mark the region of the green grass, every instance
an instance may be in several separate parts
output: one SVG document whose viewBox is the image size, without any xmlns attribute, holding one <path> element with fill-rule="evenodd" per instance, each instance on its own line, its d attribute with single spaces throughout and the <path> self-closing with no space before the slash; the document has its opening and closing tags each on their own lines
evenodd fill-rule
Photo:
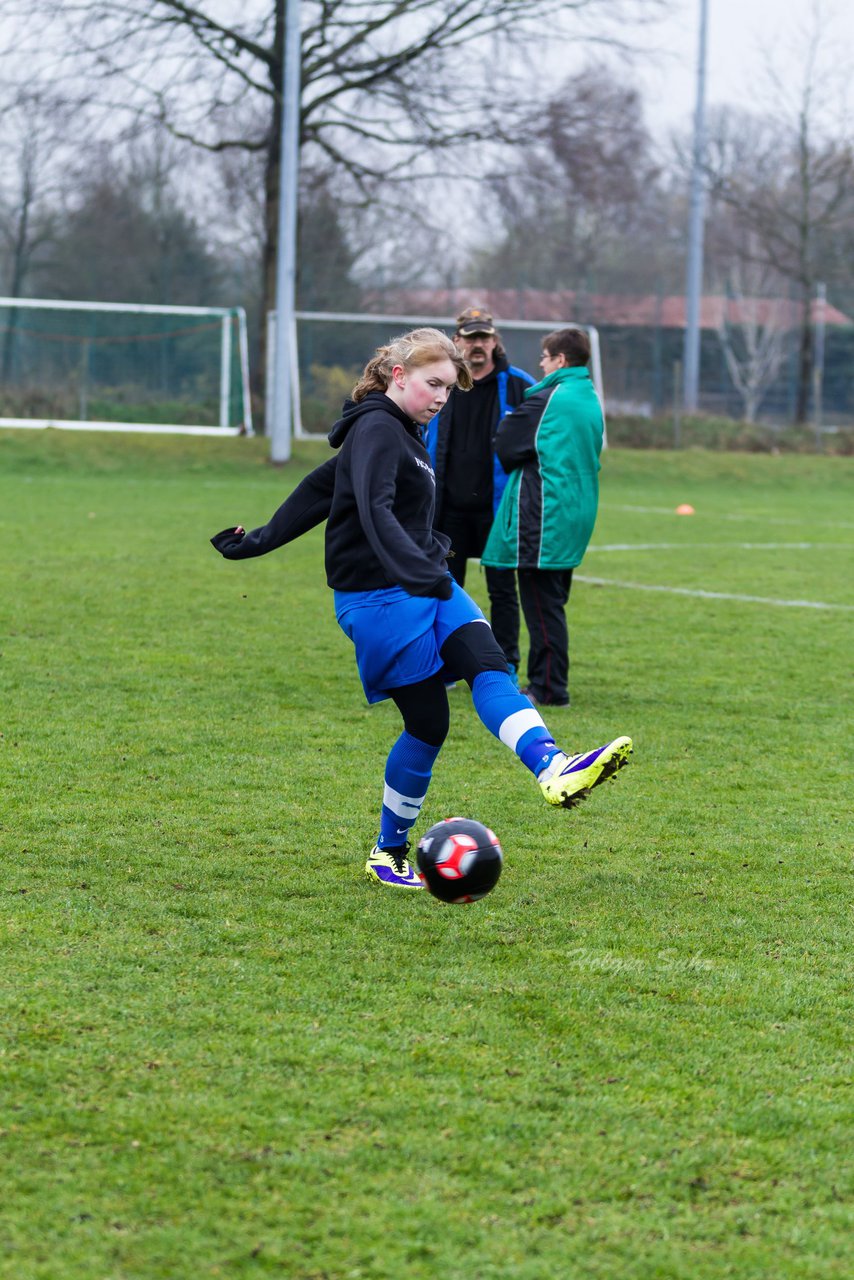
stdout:
<svg viewBox="0 0 854 1280">
<path fill-rule="evenodd" d="M 850 456 L 854 453 L 854 423 L 842 414 L 834 415 L 832 427 L 817 434 L 814 426 L 772 422 L 745 422 L 729 416 L 683 415 L 677 425 L 672 414 L 652 418 L 627 415 L 608 415 L 608 439 L 611 445 L 626 448 L 673 449 L 675 442 L 686 448 L 747 451 L 753 453 L 813 453 Z"/>
<path fill-rule="evenodd" d="M 440 757 L 421 825 L 458 811 L 489 822 L 505 845 L 506 871 L 492 896 L 468 909 L 375 890 L 360 875 L 375 829 L 384 755 L 398 728 L 394 708 L 364 706 L 349 645 L 334 623 L 318 531 L 270 558 L 227 564 L 206 543 L 220 527 L 262 522 L 323 449 L 311 445 L 285 470 L 266 465 L 266 443 L 12 432 L 0 434 L 0 511 L 3 535 L 0 718 L 3 979 L 0 1048 L 0 1276 L 23 1280 L 136 1280 L 279 1276 L 302 1280 L 819 1279 L 850 1276 L 852 1084 L 850 720 L 854 464 L 848 458 L 609 452 L 594 547 L 661 544 L 658 549 L 590 550 L 580 575 L 623 582 L 826 604 L 823 610 L 575 583 L 570 609 L 573 708 L 550 715 L 557 738 L 572 750 L 630 731 L 637 745 L 632 767 L 573 814 L 546 808 L 526 772 L 476 721 L 466 689 L 452 691 L 452 735 Z"/>
</svg>

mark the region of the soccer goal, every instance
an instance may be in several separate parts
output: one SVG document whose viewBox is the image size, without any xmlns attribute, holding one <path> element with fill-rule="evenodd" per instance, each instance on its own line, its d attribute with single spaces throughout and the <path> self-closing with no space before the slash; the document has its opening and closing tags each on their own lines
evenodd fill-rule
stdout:
<svg viewBox="0 0 854 1280">
<path fill-rule="evenodd" d="M 327 432 L 340 413 L 341 403 L 375 349 L 396 333 L 422 326 L 434 326 L 452 335 L 456 328 L 456 317 L 415 315 L 296 311 L 296 330 L 291 336 L 290 346 L 293 398 L 294 437 L 298 439 L 317 439 Z M 591 377 L 604 408 L 604 395 L 599 334 L 594 326 L 569 320 L 533 321 L 495 318 L 495 324 L 501 334 L 511 362 L 538 377 L 542 337 L 557 328 L 576 327 L 588 333 L 591 344 Z M 275 371 L 274 364 L 276 312 L 269 312 L 267 330 L 267 385 L 265 426 L 267 434 L 272 436 L 275 408 Z"/>
<path fill-rule="evenodd" d="M 0 297 L 0 426 L 201 435 L 252 435 L 246 315 L 244 309 L 93 302 Z"/>
</svg>

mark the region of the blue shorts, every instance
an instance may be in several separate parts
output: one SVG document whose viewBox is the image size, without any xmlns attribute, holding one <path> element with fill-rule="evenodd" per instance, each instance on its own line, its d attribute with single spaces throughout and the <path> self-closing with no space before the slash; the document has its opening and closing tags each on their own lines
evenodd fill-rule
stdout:
<svg viewBox="0 0 854 1280">
<path fill-rule="evenodd" d="M 452 594 L 449 600 L 412 596 L 400 587 L 361 592 L 334 592 L 337 622 L 355 645 L 359 674 L 368 702 L 373 703 L 388 699 L 390 690 L 422 681 L 441 671 L 444 664 L 439 652 L 446 639 L 461 626 L 474 621 L 487 622 L 479 607 L 455 581 L 451 580 Z"/>
</svg>

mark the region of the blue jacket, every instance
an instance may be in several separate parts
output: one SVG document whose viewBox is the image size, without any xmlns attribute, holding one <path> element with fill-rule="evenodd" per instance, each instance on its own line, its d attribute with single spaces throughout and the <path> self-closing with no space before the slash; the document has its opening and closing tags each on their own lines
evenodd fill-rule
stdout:
<svg viewBox="0 0 854 1280">
<path fill-rule="evenodd" d="M 442 411 L 431 420 L 426 429 L 426 444 L 434 469 L 436 480 L 436 519 L 440 516 L 443 503 L 445 467 L 450 438 L 451 407 L 454 395 L 466 393 L 453 391 Z M 528 387 L 534 385 L 535 379 L 522 369 L 512 366 L 504 359 L 497 359 L 496 363 L 499 412 L 494 425 L 493 438 L 504 416 L 523 402 L 524 394 Z M 497 509 L 506 485 L 508 477 L 494 453 L 493 458 L 493 515 Z"/>
</svg>

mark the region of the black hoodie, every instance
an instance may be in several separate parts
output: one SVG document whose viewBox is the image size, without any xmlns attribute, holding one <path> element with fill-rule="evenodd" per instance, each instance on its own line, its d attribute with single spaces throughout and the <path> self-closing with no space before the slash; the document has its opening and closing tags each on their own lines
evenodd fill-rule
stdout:
<svg viewBox="0 0 854 1280">
<path fill-rule="evenodd" d="M 331 445 L 342 450 L 303 480 L 266 525 L 245 534 L 227 528 L 210 540 L 226 559 L 250 558 L 265 554 L 289 542 L 328 518 L 326 537 L 327 584 L 341 591 L 362 591 L 399 585 L 412 594 L 449 599 L 452 588 L 445 561 L 450 540 L 431 529 L 435 502 L 435 483 L 431 464 L 418 427 L 384 393 L 374 391 L 358 403 L 349 401 L 328 436 Z"/>
<path fill-rule="evenodd" d="M 383 392 L 371 392 L 358 403 L 349 402 L 328 436 L 331 446 L 340 448 L 331 508 L 326 527 L 326 569 L 328 586 L 340 591 L 361 591 L 399 586 L 412 595 L 450 598 L 452 588 L 446 562 L 450 542 L 445 536 L 432 530 L 435 502 L 435 479 L 428 452 L 423 443 L 420 428 Z"/>
</svg>

